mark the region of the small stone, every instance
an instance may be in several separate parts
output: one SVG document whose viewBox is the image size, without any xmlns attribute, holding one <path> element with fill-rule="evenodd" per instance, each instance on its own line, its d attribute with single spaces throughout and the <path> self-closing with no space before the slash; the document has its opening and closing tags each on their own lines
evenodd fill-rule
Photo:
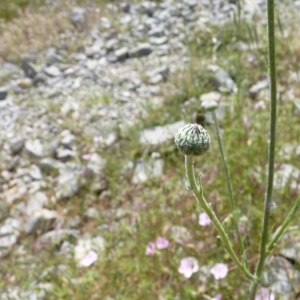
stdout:
<svg viewBox="0 0 300 300">
<path fill-rule="evenodd" d="M 33 66 L 27 62 L 26 61 L 22 61 L 21 63 L 21 67 L 24 72 L 26 77 L 33 79 L 34 79 L 37 74 L 37 73 Z"/>
<path fill-rule="evenodd" d="M 121 48 L 115 51 L 115 55 L 118 61 L 120 61 L 125 60 L 128 56 L 128 48 L 126 47 L 122 47 L 124 48 Z"/>
<path fill-rule="evenodd" d="M 60 199 L 68 198 L 74 196 L 78 191 L 80 187 L 80 174 L 73 169 L 67 167 L 66 169 L 62 170 L 58 178 L 57 189 L 57 198 Z"/>
<path fill-rule="evenodd" d="M 15 155 L 19 154 L 22 150 L 24 146 L 24 139 L 20 137 L 16 137 L 9 141 L 9 143 L 10 149 L 12 154 Z"/>
<path fill-rule="evenodd" d="M 254 99 L 258 96 L 259 92 L 268 88 L 269 86 L 269 81 L 266 79 L 264 80 L 259 81 L 250 87 L 249 92 L 249 96 Z"/>
<path fill-rule="evenodd" d="M 164 36 L 160 37 L 151 37 L 149 38 L 149 42 L 154 45 L 162 45 L 166 43 L 167 43 L 168 39 L 168 37 Z"/>
<path fill-rule="evenodd" d="M 116 39 L 111 39 L 106 42 L 106 47 L 107 51 L 115 50 L 115 48 L 118 44 L 120 42 Z"/>
<path fill-rule="evenodd" d="M 25 143 L 25 149 L 26 151 L 31 157 L 36 158 L 42 158 L 44 155 L 44 148 L 40 140 L 38 139 L 34 139 L 36 140 L 27 140 Z"/>
<path fill-rule="evenodd" d="M 163 81 L 163 76 L 161 74 L 157 74 L 149 78 L 149 83 L 155 85 Z"/>
<path fill-rule="evenodd" d="M 71 134 L 68 134 L 66 135 L 62 138 L 60 142 L 64 147 L 68 148 L 72 148 L 72 146 L 74 146 L 76 142 L 76 138 L 75 136 Z"/>
<path fill-rule="evenodd" d="M 87 20 L 86 17 L 86 10 L 83 8 L 77 7 L 75 7 L 71 10 L 70 15 L 70 20 L 73 25 L 79 30 L 81 31 L 85 28 Z"/>
<path fill-rule="evenodd" d="M 75 152 L 69 149 L 64 149 L 66 148 L 59 147 L 56 151 L 56 157 L 59 161 L 64 162 L 70 161 L 75 155 Z"/>
<path fill-rule="evenodd" d="M 99 211 L 95 208 L 93 207 L 88 208 L 85 212 L 84 215 L 84 216 L 91 219 L 95 219 L 99 218 Z"/>
<path fill-rule="evenodd" d="M 25 225 L 25 226 L 24 230 L 26 234 L 29 234 L 38 231 L 42 233 L 46 232 L 52 229 L 53 229 L 55 223 L 59 218 L 59 216 L 56 211 L 45 209 L 42 209 L 35 211 L 28 219 Z"/>
<path fill-rule="evenodd" d="M 0 101 L 5 100 L 8 95 L 8 93 L 5 89 L 1 88 L 0 89 Z"/>
<path fill-rule="evenodd" d="M 157 37 L 155 38 L 163 37 L 165 33 L 164 34 L 164 29 L 161 27 L 154 27 L 156 28 L 152 28 L 148 33 L 148 36 L 151 37 Z"/>
<path fill-rule="evenodd" d="M 230 93 L 235 92 L 237 91 L 237 87 L 236 84 L 230 76 L 225 70 L 221 69 L 219 69 L 215 75 L 214 78 L 214 82 L 217 88 L 220 92 Z"/>
<path fill-rule="evenodd" d="M 154 2 L 150 1 L 143 1 L 141 5 L 141 12 L 149 16 L 150 18 L 154 13 L 155 9 L 157 6 L 158 5 Z"/>
<path fill-rule="evenodd" d="M 62 60 L 61 56 L 55 51 L 57 50 L 53 48 L 49 48 L 46 56 L 46 64 L 47 66 L 51 66 L 53 64 L 61 62 Z"/>
<path fill-rule="evenodd" d="M 135 48 L 131 49 L 129 52 L 129 56 L 132 57 L 139 57 L 148 56 L 153 51 L 151 45 L 146 43 L 142 43 L 144 44 L 141 44 Z"/>
<path fill-rule="evenodd" d="M 34 180 L 42 180 L 42 175 L 40 170 L 38 166 L 36 165 L 31 165 L 29 172 L 29 176 Z"/>
<path fill-rule="evenodd" d="M 96 153 L 94 153 L 89 160 L 87 167 L 93 171 L 95 175 L 96 174 L 101 174 L 105 166 L 106 160 Z"/>
<path fill-rule="evenodd" d="M 63 163 L 60 162 L 54 159 L 50 158 L 45 158 L 41 160 L 40 160 L 38 164 L 42 172 L 49 173 L 56 173 L 58 174 L 60 169 L 64 167 Z"/>
<path fill-rule="evenodd" d="M 19 220 L 11 218 L 8 218 L 0 228 L 0 248 L 9 248 L 16 244 L 17 242 L 18 237 L 20 236 L 21 224 Z"/>
<path fill-rule="evenodd" d="M 61 71 L 60 70 L 57 66 L 53 65 L 50 66 L 44 69 L 44 72 L 48 75 L 52 77 L 56 77 L 62 75 Z"/>
<path fill-rule="evenodd" d="M 61 243 L 65 240 L 69 239 L 70 238 L 78 238 L 80 232 L 79 230 L 71 229 L 55 229 L 44 234 L 39 238 L 39 242 L 43 244 L 44 243 L 50 243 L 54 245 L 60 244 Z"/>
<path fill-rule="evenodd" d="M 90 70 L 94 70 L 96 69 L 98 65 L 98 61 L 96 60 L 88 59 L 90 60 L 87 60 L 86 64 L 88 69 Z"/>
<path fill-rule="evenodd" d="M 131 182 L 134 184 L 142 183 L 145 182 L 151 178 L 154 178 L 161 177 L 163 173 L 164 161 L 161 159 L 151 159 L 148 161 L 140 161 L 137 165 L 134 171 L 134 173 Z"/>
<path fill-rule="evenodd" d="M 23 213 L 27 215 L 31 215 L 32 214 L 36 211 L 40 210 L 44 207 L 48 205 L 48 198 L 45 193 L 41 192 L 36 192 L 29 198 L 25 206 L 23 207 L 22 212 Z"/>
<path fill-rule="evenodd" d="M 33 82 L 32 79 L 28 78 L 20 78 L 22 79 L 18 79 L 16 83 L 17 83 L 17 85 L 23 89 L 25 89 L 29 88 L 33 86 Z"/>
<path fill-rule="evenodd" d="M 160 145 L 158 144 L 164 143 L 168 141 L 173 140 L 174 136 L 174 134 L 180 127 L 184 126 L 184 121 L 180 121 L 175 123 L 164 126 L 158 126 L 148 129 L 142 131 L 140 139 L 140 143 L 146 145 Z"/>
</svg>

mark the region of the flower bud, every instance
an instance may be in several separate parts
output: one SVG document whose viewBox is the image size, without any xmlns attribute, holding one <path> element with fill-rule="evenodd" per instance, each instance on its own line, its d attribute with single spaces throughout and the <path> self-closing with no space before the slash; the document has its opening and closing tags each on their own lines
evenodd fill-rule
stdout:
<svg viewBox="0 0 300 300">
<path fill-rule="evenodd" d="M 184 154 L 188 156 L 192 155 L 197 156 L 204 154 L 209 148 L 210 144 L 210 137 L 208 133 L 201 125 L 195 124 L 188 124 L 180 128 L 179 128 L 175 136 L 175 143 L 178 149 Z"/>
<path fill-rule="evenodd" d="M 201 105 L 202 109 L 206 112 L 211 112 L 216 110 L 218 106 L 217 102 L 213 100 L 206 100 L 201 103 Z"/>
</svg>

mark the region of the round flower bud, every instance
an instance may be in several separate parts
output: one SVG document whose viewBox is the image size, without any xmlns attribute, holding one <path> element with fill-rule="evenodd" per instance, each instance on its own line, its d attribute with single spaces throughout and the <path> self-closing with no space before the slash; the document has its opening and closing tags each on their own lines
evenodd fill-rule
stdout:
<svg viewBox="0 0 300 300">
<path fill-rule="evenodd" d="M 211 112 L 217 109 L 218 105 L 216 101 L 212 100 L 206 100 L 201 103 L 201 105 L 202 109 L 206 112 Z"/>
<path fill-rule="evenodd" d="M 179 128 L 175 136 L 175 143 L 178 149 L 184 154 L 188 156 L 190 155 L 197 156 L 204 154 L 209 148 L 210 144 L 210 137 L 208 133 L 201 125 L 195 124 L 188 124 L 180 128 Z"/>
</svg>

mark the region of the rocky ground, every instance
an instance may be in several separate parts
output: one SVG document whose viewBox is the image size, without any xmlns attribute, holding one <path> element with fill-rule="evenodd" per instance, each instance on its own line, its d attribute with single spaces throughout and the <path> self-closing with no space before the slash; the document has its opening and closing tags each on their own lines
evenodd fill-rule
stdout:
<svg viewBox="0 0 300 300">
<path fill-rule="evenodd" d="M 78 226 L 82 218 L 97 216 L 97 210 L 92 206 L 73 219 L 68 219 L 68 211 L 55 211 L 55 203 L 73 198 L 88 183 L 99 199 L 109 197 L 110 193 L 105 176 L 106 155 L 132 127 L 137 126 L 141 129 L 139 144 L 143 147 L 156 146 L 163 142 L 172 140 L 174 132 L 182 123 L 181 119 L 174 123 L 156 127 L 143 129 L 140 121 L 146 118 L 149 107 L 158 110 L 165 105 L 164 89 L 177 89 L 169 79 L 187 69 L 191 61 L 187 46 L 196 31 L 205 30 L 207 24 L 221 26 L 239 13 L 235 1 L 201 0 L 170 1 L 166 0 L 159 3 L 148 1 L 137 3 L 123 2 L 119 4 L 107 4 L 101 18 L 87 30 L 88 8 L 75 6 L 69 13 L 70 22 L 84 37 L 79 48 L 71 53 L 65 49 L 63 44 L 70 38 L 67 33 L 61 47 L 25 53 L 17 63 L 2 60 L 0 64 L 0 212 L 0 254 L 3 258 L 12 252 L 26 254 L 26 248 L 20 246 L 20 240 L 34 236 L 38 243 L 44 244 L 62 241 L 68 236 L 75 237 L 76 243 L 64 242 L 61 247 L 68 256 L 74 250 L 75 260 L 80 260 L 94 244 L 100 250 L 105 246 L 102 236 L 92 238 L 83 235 Z M 157 152 L 153 152 L 150 161 L 134 163 L 128 160 L 132 184 L 144 182 L 151 176 L 162 176 L 164 163 Z M 236 92 L 236 84 L 226 71 L 212 64 L 206 71 L 213 73 L 216 91 L 202 96 L 218 100 L 223 92 Z M 242 17 L 264 21 L 265 1 L 244 0 Z M 249 91 L 254 94 L 267 87 L 266 81 L 261 81 Z M 43 295 L 30 293 L 12 299 L 42 299 Z M 0 299 L 10 299 L 20 292 L 13 288 L 6 294 L 1 294 Z M 294 1 L 295 8 L 300 8 L 300 1 Z"/>
</svg>

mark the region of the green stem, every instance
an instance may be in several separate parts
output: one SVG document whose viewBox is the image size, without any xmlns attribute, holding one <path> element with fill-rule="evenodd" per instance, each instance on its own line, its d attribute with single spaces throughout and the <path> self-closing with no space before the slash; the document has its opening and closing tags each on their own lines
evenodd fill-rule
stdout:
<svg viewBox="0 0 300 300">
<path fill-rule="evenodd" d="M 276 231 L 273 237 L 267 246 L 267 252 L 269 253 L 274 247 L 274 246 L 283 233 L 286 228 L 293 218 L 295 214 L 300 206 L 300 197 L 299 195 L 291 210 L 286 218 L 282 224 Z"/>
<path fill-rule="evenodd" d="M 216 113 L 214 110 L 212 113 L 216 132 L 219 148 L 221 155 L 222 162 L 225 174 L 226 180 L 229 196 L 231 209 L 233 213 L 233 217 L 234 221 L 235 229 L 237 235 L 240 252 L 241 255 L 244 256 L 245 252 L 244 246 L 239 229 L 238 222 L 238 217 L 239 219 L 238 213 L 234 199 L 233 192 L 232 183 L 230 177 L 228 166 L 226 160 L 224 149 L 221 136 L 220 134 L 218 122 L 217 118 Z M 247 267 L 247 260 L 245 260 L 246 265 Z"/>
<path fill-rule="evenodd" d="M 224 228 L 221 223 L 218 219 L 211 207 L 206 201 L 203 195 L 202 187 L 197 185 L 194 172 L 194 162 L 192 156 L 185 156 L 185 160 L 186 174 L 188 181 L 189 189 L 192 190 L 195 197 L 199 205 L 208 215 L 211 219 L 219 234 L 224 246 L 232 259 L 240 270 L 243 272 L 248 279 L 252 280 L 256 279 L 253 276 L 245 267 L 239 260 L 230 242 L 227 234 Z"/>
<path fill-rule="evenodd" d="M 266 193 L 264 203 L 264 215 L 263 220 L 262 233 L 260 245 L 260 254 L 258 262 L 256 268 L 255 272 L 255 276 L 258 280 L 251 286 L 250 300 L 254 300 L 258 286 L 258 282 L 261 278 L 264 264 L 267 255 L 266 246 L 268 241 L 269 233 L 269 222 L 271 206 L 273 187 L 275 147 L 276 125 L 277 102 L 276 95 L 276 72 L 275 49 L 275 37 L 274 14 L 274 0 L 268 0 L 267 3 L 268 27 L 268 51 L 269 65 L 270 87 L 271 102 L 270 117 L 269 133 L 268 150 L 268 176 Z"/>
</svg>

